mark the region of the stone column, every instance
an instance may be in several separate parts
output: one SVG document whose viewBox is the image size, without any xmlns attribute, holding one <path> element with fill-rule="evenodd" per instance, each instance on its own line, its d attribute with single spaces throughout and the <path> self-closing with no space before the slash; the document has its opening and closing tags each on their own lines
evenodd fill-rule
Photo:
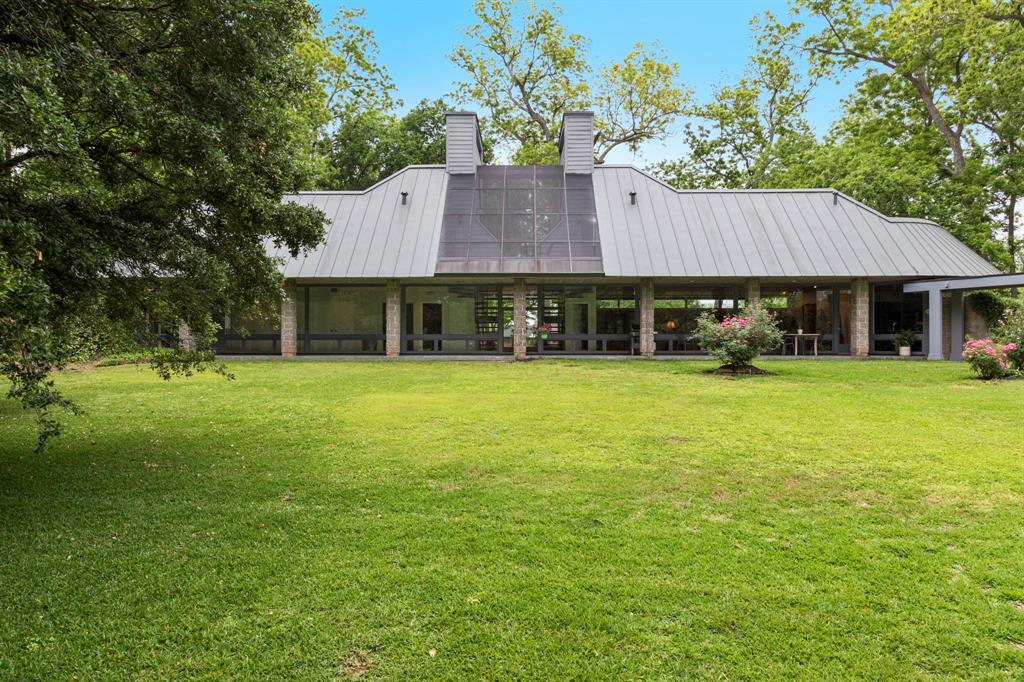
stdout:
<svg viewBox="0 0 1024 682">
<path fill-rule="evenodd" d="M 197 345 L 188 325 L 183 321 L 179 321 L 177 329 L 177 334 L 180 348 L 185 351 L 192 352 L 197 349 Z"/>
<path fill-rule="evenodd" d="M 281 305 L 281 356 L 287 358 L 295 357 L 297 350 L 297 317 L 296 286 L 290 282 L 285 282 L 284 293 Z"/>
<path fill-rule="evenodd" d="M 401 350 L 401 290 L 398 280 L 392 279 L 387 281 L 387 288 L 385 330 L 385 349 L 387 357 L 398 357 Z"/>
<path fill-rule="evenodd" d="M 964 341 L 965 316 L 964 313 L 964 292 L 959 290 L 950 291 L 950 319 L 949 323 L 950 329 L 950 344 L 948 356 L 950 360 L 958 361 L 962 360 L 962 353 Z"/>
<path fill-rule="evenodd" d="M 513 290 L 513 347 L 515 360 L 525 360 L 527 351 L 526 299 L 526 285 L 524 279 L 515 279 Z"/>
<path fill-rule="evenodd" d="M 754 306 L 760 304 L 761 294 L 760 283 L 759 279 L 747 279 L 746 296 L 746 302 L 747 306 Z"/>
<path fill-rule="evenodd" d="M 654 328 L 654 285 L 652 279 L 646 279 L 641 282 L 640 293 L 640 355 L 646 358 L 652 358 L 655 353 Z"/>
<path fill-rule="evenodd" d="M 850 323 L 851 327 L 850 334 L 851 356 L 857 358 L 864 358 L 868 357 L 870 350 L 869 328 L 870 324 L 870 290 L 868 281 L 863 279 L 856 279 L 852 281 Z"/>
<path fill-rule="evenodd" d="M 943 360 L 943 325 L 942 302 L 942 292 L 937 288 L 928 290 L 928 351 L 927 360 Z"/>
</svg>

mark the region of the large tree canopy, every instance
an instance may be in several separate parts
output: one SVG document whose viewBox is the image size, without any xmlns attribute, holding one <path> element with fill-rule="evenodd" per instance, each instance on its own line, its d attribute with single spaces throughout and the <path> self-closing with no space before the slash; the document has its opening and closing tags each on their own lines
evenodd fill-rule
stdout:
<svg viewBox="0 0 1024 682">
<path fill-rule="evenodd" d="M 475 0 L 474 11 L 478 21 L 465 30 L 467 41 L 455 47 L 449 58 L 465 73 L 465 79 L 457 84 L 457 94 L 463 101 L 480 105 L 488 112 L 484 125 L 497 141 L 514 144 L 513 157 L 517 163 L 539 163 L 558 162 L 557 143 L 563 112 L 584 109 L 596 109 L 595 161 L 602 163 L 611 150 L 622 145 L 635 151 L 644 142 L 666 138 L 690 94 L 679 83 L 679 65 L 668 61 L 657 47 L 638 44 L 620 61 L 595 71 L 588 59 L 588 40 L 581 35 L 570 33 L 559 23 L 560 7 L 529 0 Z"/>
<path fill-rule="evenodd" d="M 432 101 L 424 100 L 401 116 L 385 109 L 370 107 L 347 113 L 335 121 L 335 127 L 327 136 L 325 142 L 327 168 L 319 180 L 319 189 L 344 190 L 362 190 L 410 165 L 425 164 L 444 164 L 446 157 L 445 113 L 451 109 L 442 99 Z M 493 145 L 489 139 L 485 139 L 485 161 L 489 160 Z"/>
<path fill-rule="evenodd" d="M 738 82 L 717 87 L 710 102 L 691 107 L 683 135 L 687 153 L 679 160 L 658 164 L 653 170 L 670 182 L 689 187 L 792 187 L 833 186 L 888 214 L 934 219 L 1003 269 L 1023 268 L 1017 233 L 1024 180 L 1024 25 L 1019 20 L 1021 3 L 1002 0 L 923 0 L 915 3 L 884 0 L 792 0 L 795 20 L 784 24 L 770 15 L 755 23 L 757 49 L 746 74 Z M 858 74 L 857 86 L 823 140 L 815 140 L 802 116 L 815 81 L 849 72 Z"/>
<path fill-rule="evenodd" d="M 281 284 L 276 269 L 265 255 L 264 240 L 282 243 L 293 252 L 315 245 L 322 236 L 323 218 L 316 210 L 281 203 L 281 194 L 303 187 L 312 168 L 307 161 L 321 101 L 320 67 L 300 50 L 313 36 L 317 17 L 304 0 L 225 0 L 190 3 L 137 0 L 113 3 L 96 0 L 9 0 L 0 11 L 0 255 L 0 367 L 11 382 L 11 395 L 41 412 L 43 440 L 57 428 L 50 409 L 68 404 L 55 392 L 48 373 L 69 361 L 76 338 L 102 327 L 143 328 L 146 317 L 183 321 L 202 342 L 215 332 L 210 312 L 227 306 L 244 311 L 277 299 Z M 170 368 L 189 371 L 207 358 L 205 353 L 176 355 Z"/>
</svg>

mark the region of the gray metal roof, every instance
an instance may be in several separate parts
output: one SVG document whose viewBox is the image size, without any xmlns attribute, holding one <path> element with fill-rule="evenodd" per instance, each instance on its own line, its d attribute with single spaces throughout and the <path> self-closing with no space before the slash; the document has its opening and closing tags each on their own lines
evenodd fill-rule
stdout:
<svg viewBox="0 0 1024 682">
<path fill-rule="evenodd" d="M 328 219 L 325 238 L 318 248 L 292 259 L 285 248 L 277 249 L 268 244 L 268 254 L 283 259 L 282 273 L 287 278 L 392 278 L 433 276 L 435 268 L 443 205 L 448 176 L 444 166 L 410 166 L 361 192 L 312 192 L 284 196 L 285 201 L 314 206 L 324 211 Z M 406 204 L 402 204 L 401 192 L 408 192 Z"/>
<path fill-rule="evenodd" d="M 605 276 L 702 278 L 785 277 L 888 277 L 913 278 L 997 275 L 999 271 L 941 227 L 925 220 L 887 217 L 834 190 L 679 191 L 633 167 L 601 166 L 594 168 L 593 183 Z M 429 277 L 438 272 L 438 251 L 448 178 L 444 166 L 410 166 L 362 192 L 313 192 L 286 196 L 284 200 L 318 207 L 328 215 L 326 238 L 319 248 L 295 258 L 268 244 L 268 254 L 281 258 L 285 278 L 394 278 Z M 401 204 L 401 192 L 408 192 L 407 203 Z M 634 205 L 628 193 L 637 192 Z"/>
<path fill-rule="evenodd" d="M 792 190 L 678 190 L 630 166 L 604 166 L 595 168 L 594 183 L 606 276 L 705 277 L 894 277 L 965 276 L 994 274 L 1000 271 L 935 223 L 919 219 L 889 218 L 840 193 L 828 189 Z M 629 192 L 636 192 L 636 205 L 631 204 Z"/>
</svg>

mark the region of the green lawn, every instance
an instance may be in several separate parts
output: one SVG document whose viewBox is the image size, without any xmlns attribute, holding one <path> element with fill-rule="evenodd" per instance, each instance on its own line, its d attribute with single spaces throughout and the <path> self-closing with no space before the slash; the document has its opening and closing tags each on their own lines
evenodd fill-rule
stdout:
<svg viewBox="0 0 1024 682">
<path fill-rule="evenodd" d="M 966 365 L 922 362 L 762 362 L 779 376 L 741 379 L 706 376 L 701 362 L 546 361 L 526 363 L 231 362 L 235 382 L 211 374 L 164 383 L 145 368 L 124 367 L 67 373 L 58 383 L 87 410 L 44 455 L 33 454 L 33 421 L 7 400 L 0 410 L 0 679 L 473 679 L 655 678 L 752 679 L 1024 679 L 1024 381 L 988 384 L 969 378 Z"/>
</svg>

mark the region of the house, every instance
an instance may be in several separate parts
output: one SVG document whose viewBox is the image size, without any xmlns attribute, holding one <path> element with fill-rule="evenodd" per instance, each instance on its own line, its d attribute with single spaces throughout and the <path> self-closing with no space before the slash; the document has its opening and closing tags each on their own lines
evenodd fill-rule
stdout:
<svg viewBox="0 0 1024 682">
<path fill-rule="evenodd" d="M 908 328 L 917 334 L 913 352 L 935 358 L 958 355 L 965 324 L 963 292 L 999 278 L 999 271 L 937 224 L 921 219 L 888 217 L 832 189 L 695 191 L 677 190 L 635 167 L 593 164 L 593 114 L 573 111 L 563 116 L 559 166 L 482 165 L 478 120 L 474 113 L 448 113 L 446 165 L 408 167 L 362 192 L 304 192 L 285 199 L 321 209 L 328 218 L 326 238 L 317 249 L 294 258 L 268 245 L 270 255 L 279 258 L 286 285 L 279 327 L 226 317 L 218 348 L 221 353 L 324 354 L 509 354 L 520 359 L 531 355 L 637 353 L 644 356 L 700 352 L 690 334 L 700 313 L 730 314 L 755 301 L 775 311 L 789 337 L 783 353 L 819 353 L 863 357 L 896 353 L 895 334 Z"/>
</svg>

